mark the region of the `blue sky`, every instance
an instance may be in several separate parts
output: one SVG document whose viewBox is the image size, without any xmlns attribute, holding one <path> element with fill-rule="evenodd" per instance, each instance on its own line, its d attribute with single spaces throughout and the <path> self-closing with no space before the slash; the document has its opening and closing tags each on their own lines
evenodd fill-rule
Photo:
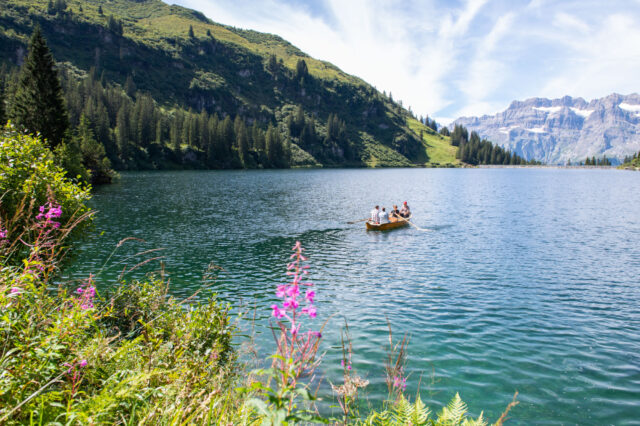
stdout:
<svg viewBox="0 0 640 426">
<path fill-rule="evenodd" d="M 505 109 L 512 100 L 539 97 L 579 96 L 589 100 L 615 92 L 627 94 L 640 91 L 640 0 L 469 0 L 463 1 L 419 0 L 175 0 L 176 4 L 199 10 L 216 22 L 280 35 L 313 57 L 332 62 L 348 73 L 358 76 L 380 89 L 389 92 L 419 115 L 430 115 L 445 124 L 460 116 L 491 114 Z"/>
</svg>

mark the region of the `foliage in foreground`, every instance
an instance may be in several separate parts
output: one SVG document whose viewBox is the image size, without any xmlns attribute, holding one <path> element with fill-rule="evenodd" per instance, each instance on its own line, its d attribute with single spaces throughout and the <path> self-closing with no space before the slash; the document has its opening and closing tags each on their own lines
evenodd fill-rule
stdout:
<svg viewBox="0 0 640 426">
<path fill-rule="evenodd" d="M 219 304 L 213 298 L 201 303 L 183 303 L 167 295 L 167 285 L 160 279 L 151 279 L 146 282 L 121 283 L 107 298 L 97 294 L 94 279 L 90 277 L 75 288 L 60 287 L 51 290 L 59 256 L 59 234 L 67 232 L 68 225 L 58 222 L 62 213 L 58 204 L 44 206 L 45 213 L 25 219 L 36 235 L 21 266 L 10 266 L 4 263 L 0 272 L 0 339 L 3 343 L 0 353 L 0 424 L 51 423 L 96 424 L 193 422 L 207 424 L 222 419 L 229 422 L 242 422 L 241 401 L 232 390 L 236 370 L 231 340 L 235 330 L 229 319 L 228 307 Z M 6 230 L 0 232 L 0 252 L 3 258 L 10 256 L 7 250 L 15 250 L 15 244 L 8 240 Z"/>
<path fill-rule="evenodd" d="M 39 208 L 48 204 L 53 199 L 60 208 L 62 213 L 59 222 L 75 224 L 67 229 L 67 233 L 57 233 L 59 246 L 65 244 L 67 235 L 78 236 L 91 225 L 90 217 L 92 213 L 86 202 L 90 199 L 90 187 L 77 184 L 68 179 L 63 168 L 57 165 L 51 152 L 40 139 L 19 132 L 9 124 L 0 130 L 0 190 L 1 210 L 0 225 L 6 233 L 11 247 L 19 251 L 6 250 L 0 257 L 3 262 L 22 263 L 20 256 L 27 257 L 23 249 L 33 242 L 36 235 L 30 227 L 30 220 L 40 213 Z M 21 241 L 28 245 L 16 244 Z"/>
<path fill-rule="evenodd" d="M 330 385 L 343 412 L 339 418 L 325 418 L 317 410 L 313 388 L 317 382 L 315 372 L 323 357 L 319 352 L 323 329 L 311 330 L 305 322 L 316 317 L 315 295 L 300 243 L 295 244 L 291 262 L 286 267 L 292 281 L 277 287 L 276 294 L 282 303 L 270 306 L 278 325 L 273 329 L 277 347 L 269 368 L 246 374 L 232 345 L 235 329 L 227 307 L 212 297 L 198 303 L 190 298 L 180 301 L 168 295 L 168 282 L 152 277 L 143 282 L 118 282 L 109 294 L 99 295 L 93 275 L 77 285 L 56 285 L 55 278 L 67 236 L 88 216 L 68 215 L 66 208 L 84 209 L 85 190 L 64 179 L 60 171 L 52 166 L 49 151 L 32 138 L 15 135 L 14 141 L 25 140 L 26 153 L 37 153 L 28 164 L 44 173 L 36 179 L 19 166 L 16 170 L 39 184 L 39 190 L 23 193 L 23 198 L 13 196 L 24 184 L 6 163 L 30 157 L 9 141 L 10 152 L 22 155 L 2 156 L 7 198 L 0 200 L 0 341 L 0 424 L 261 424 L 286 425 L 304 422 L 379 425 L 485 425 L 482 413 L 476 421 L 467 417 L 466 406 L 458 395 L 433 419 L 418 395 L 413 403 L 405 395 L 407 377 L 405 373 L 407 337 L 395 344 L 390 331 L 388 356 L 384 364 L 389 395 L 381 410 L 363 414 L 358 411 L 358 390 L 369 385 L 352 370 L 350 338 L 343 339 L 343 383 Z M 49 176 L 51 185 L 39 181 Z"/>
</svg>

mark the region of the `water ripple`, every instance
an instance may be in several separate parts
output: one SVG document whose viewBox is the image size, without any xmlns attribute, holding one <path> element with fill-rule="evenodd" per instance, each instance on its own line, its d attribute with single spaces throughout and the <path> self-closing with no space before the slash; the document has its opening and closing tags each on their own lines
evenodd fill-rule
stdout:
<svg viewBox="0 0 640 426">
<path fill-rule="evenodd" d="M 284 267 L 294 241 L 301 240 L 311 260 L 312 278 L 317 286 L 319 314 L 324 318 L 334 313 L 325 334 L 326 359 L 321 373 L 333 381 L 340 376 L 339 329 L 347 320 L 353 336 L 354 367 L 371 381 L 368 396 L 380 400 L 386 396 L 382 365 L 387 341 L 387 318 L 397 338 L 409 335 L 409 391 L 415 392 L 420 382 L 424 401 L 433 404 L 446 402 L 458 390 L 476 416 L 481 410 L 494 421 L 518 389 L 521 403 L 510 413 L 513 424 L 640 424 L 640 295 L 638 279 L 640 275 L 640 174 L 610 171 L 489 169 L 485 170 L 345 170 L 125 173 L 120 184 L 100 188 L 93 203 L 100 212 L 96 223 L 104 235 L 87 240 L 67 278 L 78 278 L 99 270 L 120 239 L 133 235 L 147 242 L 126 242 L 111 259 L 112 267 L 97 277 L 102 287 L 111 285 L 126 263 L 129 268 L 144 259 L 129 256 L 150 248 L 165 247 L 163 263 L 176 295 L 189 295 L 200 287 L 202 276 L 210 262 L 223 268 L 211 287 L 223 300 L 257 307 L 257 342 L 264 354 L 274 347 L 266 327 L 275 284 L 285 280 Z M 373 204 L 398 204 L 406 199 L 411 203 L 416 224 L 428 232 L 407 228 L 387 233 L 365 232 L 363 223 L 350 225 L 346 222 L 366 217 Z M 128 275 L 136 278 L 161 267 L 159 260 Z"/>
</svg>

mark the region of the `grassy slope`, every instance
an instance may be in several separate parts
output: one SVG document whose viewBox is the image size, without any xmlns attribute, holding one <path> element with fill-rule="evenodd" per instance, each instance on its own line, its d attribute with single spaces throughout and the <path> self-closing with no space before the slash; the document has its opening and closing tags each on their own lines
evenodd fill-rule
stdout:
<svg viewBox="0 0 640 426">
<path fill-rule="evenodd" d="M 155 99 L 165 105 L 182 105 L 186 107 L 214 109 L 209 100 L 215 98 L 215 108 L 222 112 L 249 111 L 264 111 L 278 115 L 287 105 L 302 104 L 306 112 L 315 114 L 322 133 L 323 122 L 332 111 L 348 122 L 350 138 L 360 141 L 362 165 L 375 166 L 396 166 L 457 164 L 454 147 L 411 117 L 408 112 L 385 99 L 361 79 L 348 75 L 333 65 L 310 57 L 278 36 L 233 28 L 212 22 L 200 13 L 177 6 L 170 6 L 158 0 L 137 1 L 121 0 L 102 1 L 92 0 L 67 0 L 68 10 L 73 10 L 73 20 L 46 15 L 47 0 L 0 0 L 0 30 L 0 41 L 6 42 L 7 55 L 26 43 L 31 30 L 29 19 L 24 12 L 42 24 L 57 59 L 73 63 L 78 68 L 87 70 L 97 61 L 94 49 L 99 45 L 101 66 L 108 80 L 122 84 L 128 75 L 133 74 L 139 89 L 151 92 Z M 306 85 L 306 92 L 282 78 L 274 82 L 263 66 L 270 54 L 275 54 L 292 73 L 299 59 L 304 59 L 314 80 Z M 124 34 L 120 39 L 104 29 L 109 15 L 123 21 Z M 188 39 L 189 26 L 194 28 L 195 39 Z M 393 142 L 404 134 L 404 145 Z M 248 72 L 251 77 L 238 77 L 242 72 Z M 421 129 L 424 141 L 418 141 Z M 167 78 L 167 70 L 171 70 L 171 78 Z M 103 11 L 102 17 L 98 11 L 100 5 Z"/>
<path fill-rule="evenodd" d="M 455 158 L 456 150 L 457 148 L 451 145 L 449 137 L 443 136 L 424 125 L 417 120 L 411 118 L 407 120 L 409 128 L 416 133 L 423 132 L 423 143 L 425 146 L 426 152 L 428 155 L 428 161 L 425 162 L 425 165 L 432 166 L 449 166 L 447 165 L 461 166 L 461 161 Z"/>
</svg>

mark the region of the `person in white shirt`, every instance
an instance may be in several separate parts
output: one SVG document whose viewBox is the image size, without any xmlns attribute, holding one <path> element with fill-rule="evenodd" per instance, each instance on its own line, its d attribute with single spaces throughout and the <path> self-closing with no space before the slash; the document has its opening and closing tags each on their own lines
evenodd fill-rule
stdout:
<svg viewBox="0 0 640 426">
<path fill-rule="evenodd" d="M 370 222 L 375 223 L 379 223 L 379 207 L 377 204 L 374 209 L 371 212 Z"/>
<path fill-rule="evenodd" d="M 389 215 L 385 208 L 384 206 L 379 214 L 379 222 L 380 224 L 389 223 Z"/>
</svg>

